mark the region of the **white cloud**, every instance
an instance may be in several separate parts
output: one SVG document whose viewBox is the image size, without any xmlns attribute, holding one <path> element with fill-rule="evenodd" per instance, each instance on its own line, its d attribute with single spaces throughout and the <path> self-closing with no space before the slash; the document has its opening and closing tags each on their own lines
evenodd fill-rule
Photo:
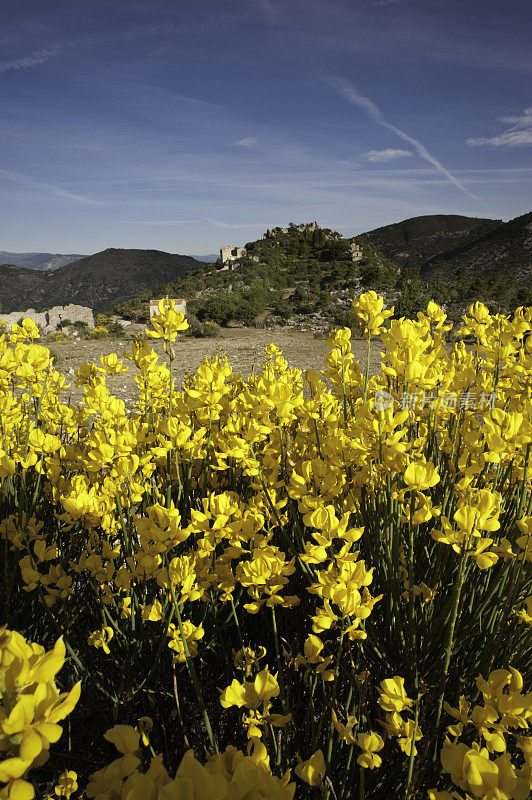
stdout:
<svg viewBox="0 0 532 800">
<path fill-rule="evenodd" d="M 499 134 L 492 137 L 470 138 L 467 140 L 467 144 L 473 146 L 483 145 L 506 146 L 515 146 L 532 144 L 532 107 L 524 109 L 522 115 L 514 116 L 500 117 L 499 121 L 510 125 L 511 127 Z"/>
<path fill-rule="evenodd" d="M 412 152 L 402 149 L 387 148 L 382 150 L 370 150 L 362 155 L 363 159 L 371 163 L 386 162 L 394 160 L 398 158 L 412 156 Z"/>
<path fill-rule="evenodd" d="M 257 146 L 259 140 L 255 137 L 246 137 L 236 142 L 236 145 L 244 147 L 253 147 Z"/>
<path fill-rule="evenodd" d="M 474 195 L 463 185 L 455 177 L 440 161 L 433 156 L 421 142 L 400 129 L 388 121 L 383 115 L 381 111 L 371 99 L 363 95 L 343 77 L 323 75 L 323 80 L 348 102 L 361 108 L 371 120 L 394 133 L 400 138 L 408 143 L 417 152 L 420 157 L 429 163 L 459 189 L 465 194 L 474 199 L 480 199 Z"/>
</svg>

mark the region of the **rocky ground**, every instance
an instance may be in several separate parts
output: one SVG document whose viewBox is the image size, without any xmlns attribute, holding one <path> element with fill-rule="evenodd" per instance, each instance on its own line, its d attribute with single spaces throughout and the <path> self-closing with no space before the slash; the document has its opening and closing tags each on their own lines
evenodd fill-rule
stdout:
<svg viewBox="0 0 532 800">
<path fill-rule="evenodd" d="M 274 330 L 259 330 L 251 328 L 231 329 L 222 329 L 219 337 L 210 339 L 180 338 L 174 345 L 176 356 L 174 363 L 174 374 L 178 387 L 186 373 L 196 371 L 205 357 L 221 353 L 226 354 L 235 372 L 241 372 L 244 377 L 259 369 L 263 359 L 264 349 L 271 343 L 277 344 L 291 367 L 322 369 L 328 350 L 325 337 L 316 338 L 312 332 L 302 332 L 284 329 Z M 131 336 L 140 334 L 144 329 L 139 325 L 130 325 L 121 339 L 111 339 L 53 342 L 48 345 L 54 355 L 57 368 L 71 382 L 72 396 L 76 400 L 82 391 L 74 388 L 73 372 L 84 362 L 99 362 L 100 356 L 114 352 L 120 355 L 130 348 Z M 113 377 L 113 393 L 129 405 L 133 403 L 136 396 L 135 371 L 134 365 L 124 359 L 124 364 L 130 366 L 127 373 Z M 353 351 L 356 358 L 365 363 L 366 353 L 366 343 L 361 340 L 353 340 Z M 376 370 L 380 362 L 380 349 L 376 347 L 372 355 L 371 363 L 372 373 Z M 161 357 L 165 357 L 160 341 L 152 340 L 151 344 Z"/>
</svg>

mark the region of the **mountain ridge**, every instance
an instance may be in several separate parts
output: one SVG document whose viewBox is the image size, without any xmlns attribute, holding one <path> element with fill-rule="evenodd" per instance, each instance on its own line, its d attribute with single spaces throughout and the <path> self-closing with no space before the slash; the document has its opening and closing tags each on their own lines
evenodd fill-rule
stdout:
<svg viewBox="0 0 532 800">
<path fill-rule="evenodd" d="M 52 271 L 33 270 L 9 265 L 0 265 L 0 307 L 4 312 L 15 311 L 31 307 L 40 310 L 57 305 L 72 303 L 88 306 L 96 310 L 110 311 L 118 304 L 142 292 L 175 279 L 187 272 L 199 269 L 203 264 L 189 256 L 167 253 L 163 251 L 116 248 L 108 248 L 103 251 L 70 263 Z"/>
<path fill-rule="evenodd" d="M 0 251 L 0 265 L 7 264 L 13 265 L 19 267 L 41 271 L 54 270 L 80 259 L 86 257 L 86 254 L 67 254 L 40 252 L 25 252 L 21 253 L 5 251 Z"/>
<path fill-rule="evenodd" d="M 476 294 L 497 297 L 504 302 L 517 283 L 524 304 L 531 302 L 527 295 L 532 286 L 532 211 L 499 225 L 439 256 L 434 256 L 426 261 L 421 267 L 420 272 L 422 279 L 428 284 L 436 282 L 459 287 L 471 297 Z"/>
<path fill-rule="evenodd" d="M 429 258 L 442 254 L 452 248 L 468 241 L 473 237 L 480 236 L 501 224 L 505 224 L 499 219 L 480 218 L 441 214 L 439 215 L 424 215 L 407 219 L 371 230 L 355 237 L 362 242 L 373 246 L 385 255 L 403 266 L 410 267 L 420 266 Z"/>
<path fill-rule="evenodd" d="M 409 309 L 429 295 L 461 312 L 458 306 L 475 299 L 489 300 L 502 309 L 532 303 L 532 212 L 509 221 L 448 215 L 427 215 L 411 218 L 346 239 L 340 233 L 309 223 L 274 229 L 240 250 L 243 255 L 236 263 L 205 263 L 193 257 L 153 250 L 110 248 L 52 270 L 36 270 L 14 265 L 0 265 L 0 309 L 5 312 L 33 307 L 37 310 L 73 303 L 107 311 L 120 306 L 122 314 L 145 315 L 148 299 L 168 295 L 188 299 L 191 312 L 209 318 L 204 304 L 218 305 L 217 316 L 251 322 L 267 312 L 280 317 L 331 310 L 331 303 L 343 304 L 346 297 L 368 288 L 389 293 L 388 299 L 403 311 L 405 292 L 410 295 Z M 232 309 L 233 317 L 227 317 L 219 303 Z M 362 246 L 362 256 L 355 246 Z"/>
</svg>

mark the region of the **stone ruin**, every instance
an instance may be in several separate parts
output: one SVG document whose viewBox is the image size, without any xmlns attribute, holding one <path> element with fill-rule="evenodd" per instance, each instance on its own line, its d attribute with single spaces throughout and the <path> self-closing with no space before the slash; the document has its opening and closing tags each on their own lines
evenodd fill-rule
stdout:
<svg viewBox="0 0 532 800">
<path fill-rule="evenodd" d="M 289 227 L 277 227 L 270 229 L 264 229 L 262 236 L 263 240 L 271 238 L 275 238 L 278 234 L 285 234 L 292 230 L 300 232 L 317 230 L 320 227 L 316 221 L 312 221 L 312 222 L 296 225 L 292 222 L 289 223 Z"/>
<path fill-rule="evenodd" d="M 56 306 L 44 312 L 37 312 L 32 308 L 22 311 L 17 311 L 6 314 L 0 313 L 0 323 L 4 323 L 9 328 L 15 323 L 19 323 L 22 318 L 31 318 L 41 329 L 44 334 L 55 332 L 61 325 L 64 321 L 77 322 L 85 322 L 91 331 L 95 326 L 92 308 L 71 304 L 64 306 Z"/>
<path fill-rule="evenodd" d="M 220 248 L 220 259 L 222 263 L 221 270 L 227 270 L 231 268 L 233 264 L 243 257 L 247 256 L 247 251 L 245 247 L 239 247 L 228 246 Z"/>
<path fill-rule="evenodd" d="M 350 246 L 352 261 L 355 262 L 362 260 L 363 256 L 363 251 L 360 245 L 356 242 L 350 242 Z"/>
<path fill-rule="evenodd" d="M 225 271 L 234 269 L 239 263 L 240 259 L 247 256 L 251 258 L 252 261 L 258 262 L 260 258 L 256 255 L 248 256 L 247 249 L 244 247 L 239 247 L 227 246 L 220 249 L 220 256 L 221 266 L 218 271 Z"/>
</svg>

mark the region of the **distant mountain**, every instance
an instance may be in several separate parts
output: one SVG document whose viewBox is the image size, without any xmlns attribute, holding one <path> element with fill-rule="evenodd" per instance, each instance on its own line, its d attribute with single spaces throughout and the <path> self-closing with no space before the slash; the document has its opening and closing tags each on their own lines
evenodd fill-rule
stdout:
<svg viewBox="0 0 532 800">
<path fill-rule="evenodd" d="M 493 298 L 504 304 L 518 293 L 524 303 L 531 303 L 532 277 L 532 211 L 505 223 L 500 223 L 485 233 L 429 259 L 421 268 L 421 277 L 429 286 L 438 283 L 454 287 L 468 297 Z"/>
<path fill-rule="evenodd" d="M 54 270 L 86 256 L 82 254 L 58 254 L 34 252 L 22 253 L 16 253 L 5 251 L 0 251 L 0 264 L 8 264 L 20 267 L 36 270 Z"/>
<path fill-rule="evenodd" d="M 418 268 L 429 259 L 465 244 L 489 232 L 501 224 L 501 220 L 468 217 L 456 215 L 429 215 L 415 217 L 393 224 L 381 227 L 355 237 L 363 244 L 370 244 L 379 251 L 402 266 Z"/>
<path fill-rule="evenodd" d="M 173 281 L 187 273 L 204 268 L 203 264 L 194 258 L 155 250 L 119 249 L 111 248 L 53 270 L 43 271 L 26 269 L 11 265 L 0 265 L 0 309 L 5 312 L 25 309 L 31 307 L 40 310 L 54 306 L 74 303 L 91 307 L 97 310 L 112 310 L 117 303 L 123 303 L 147 290 L 151 291 L 160 285 Z"/>
<path fill-rule="evenodd" d="M 190 257 L 194 258 L 199 261 L 206 263 L 212 263 L 216 262 L 219 257 L 219 254 L 211 254 L 207 255 L 193 255 Z"/>
</svg>

